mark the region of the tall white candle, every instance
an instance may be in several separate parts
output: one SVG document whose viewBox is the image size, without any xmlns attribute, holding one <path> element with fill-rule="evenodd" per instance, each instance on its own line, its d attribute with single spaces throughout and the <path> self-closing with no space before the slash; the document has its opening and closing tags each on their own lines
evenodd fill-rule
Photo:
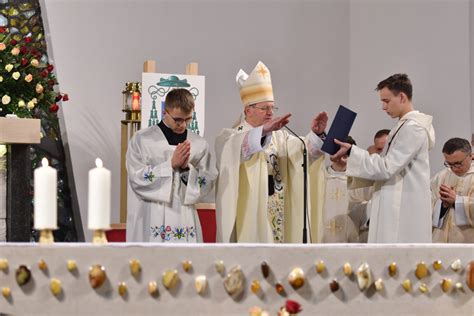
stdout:
<svg viewBox="0 0 474 316">
<path fill-rule="evenodd" d="M 57 229 L 57 171 L 48 165 L 48 160 L 44 157 L 42 160 L 42 166 L 38 168 L 34 171 L 34 227 L 39 230 L 48 229 Z"/>
<path fill-rule="evenodd" d="M 89 173 L 88 220 L 88 229 L 95 230 L 110 229 L 110 212 L 111 190 L 111 172 L 107 169 L 103 167 L 102 159 L 96 158 L 96 168 L 91 169 Z"/>
</svg>

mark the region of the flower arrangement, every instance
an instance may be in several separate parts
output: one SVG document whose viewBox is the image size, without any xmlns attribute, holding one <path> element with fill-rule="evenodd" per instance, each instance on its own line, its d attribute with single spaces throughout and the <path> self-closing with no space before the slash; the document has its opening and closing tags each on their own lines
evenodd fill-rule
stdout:
<svg viewBox="0 0 474 316">
<path fill-rule="evenodd" d="M 54 88 L 57 83 L 53 70 L 53 65 L 49 64 L 40 51 L 35 47 L 31 37 L 25 36 L 19 41 L 12 38 L 8 32 L 8 28 L 0 27 L 0 33 L 7 34 L 0 43 L 0 116 L 4 116 L 7 114 L 14 114 L 22 118 L 53 118 L 56 114 L 59 108 L 58 101 L 68 101 L 68 95 L 55 91 Z"/>
</svg>

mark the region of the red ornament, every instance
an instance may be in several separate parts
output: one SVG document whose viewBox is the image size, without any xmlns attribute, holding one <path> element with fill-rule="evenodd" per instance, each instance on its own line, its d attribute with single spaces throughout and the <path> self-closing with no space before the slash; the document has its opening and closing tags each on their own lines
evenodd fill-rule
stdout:
<svg viewBox="0 0 474 316">
<path fill-rule="evenodd" d="M 15 45 L 17 44 L 17 41 L 13 39 L 10 41 L 10 44 L 14 46 Z"/>
<path fill-rule="evenodd" d="M 0 33 L 6 33 L 6 28 L 4 27 L 0 27 Z"/>
<path fill-rule="evenodd" d="M 54 66 L 50 64 L 48 64 L 47 67 L 48 72 L 52 72 L 52 71 L 54 68 Z"/>
<path fill-rule="evenodd" d="M 58 93 L 55 99 L 55 102 L 57 102 L 61 101 L 63 97 L 62 96 L 60 93 Z"/>
<path fill-rule="evenodd" d="M 285 306 L 286 311 L 291 314 L 296 314 L 302 311 L 301 306 L 298 302 L 291 300 L 287 300 Z"/>
<path fill-rule="evenodd" d="M 31 37 L 25 37 L 25 41 L 26 43 L 30 43 L 32 41 Z"/>
<path fill-rule="evenodd" d="M 52 87 L 53 86 L 54 86 L 56 82 L 55 81 L 54 79 L 50 79 L 49 81 L 48 79 L 48 85 Z"/>
<path fill-rule="evenodd" d="M 20 52 L 21 54 L 25 54 L 28 50 L 26 46 L 21 46 L 20 48 Z"/>
<path fill-rule="evenodd" d="M 58 111 L 59 107 L 55 102 L 53 105 L 52 103 L 49 109 L 50 112 L 52 113 L 56 113 Z"/>
<path fill-rule="evenodd" d="M 26 66 L 28 63 L 28 59 L 24 58 L 21 59 L 21 64 L 22 66 Z"/>
<path fill-rule="evenodd" d="M 69 99 L 68 94 L 64 94 L 62 98 L 63 101 L 68 101 Z"/>
<path fill-rule="evenodd" d="M 41 70 L 40 76 L 44 78 L 48 77 L 49 74 L 47 70 L 46 69 L 42 71 Z"/>
</svg>

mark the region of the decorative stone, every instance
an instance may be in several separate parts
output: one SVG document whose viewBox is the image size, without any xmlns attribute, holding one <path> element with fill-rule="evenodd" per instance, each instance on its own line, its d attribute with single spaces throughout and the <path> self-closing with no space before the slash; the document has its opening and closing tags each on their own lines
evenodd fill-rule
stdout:
<svg viewBox="0 0 474 316">
<path fill-rule="evenodd" d="M 162 282 L 165 287 L 165 288 L 169 290 L 174 288 L 177 284 L 179 282 L 179 278 L 178 271 L 176 270 L 166 270 L 162 275 Z"/>
<path fill-rule="evenodd" d="M 301 268 L 297 267 L 293 269 L 288 276 L 288 281 L 293 288 L 297 289 L 303 286 L 305 281 L 305 277 L 304 272 Z"/>
<path fill-rule="evenodd" d="M 412 288 L 410 279 L 405 279 L 402 283 L 402 285 L 403 289 L 407 292 L 411 292 Z"/>
<path fill-rule="evenodd" d="M 89 282 L 92 288 L 96 289 L 103 285 L 103 284 L 107 278 L 105 268 L 101 265 L 100 264 L 96 264 L 96 265 L 91 266 L 89 270 Z"/>
<path fill-rule="evenodd" d="M 22 286 L 26 284 L 30 281 L 31 277 L 31 272 L 28 267 L 24 265 L 20 265 L 17 269 L 15 274 L 16 278 L 16 283 L 17 281 L 18 285 Z"/>
<path fill-rule="evenodd" d="M 339 290 L 340 286 L 337 280 L 338 279 L 336 279 L 332 280 L 329 284 L 329 285 L 331 292 L 335 292 Z"/>
<path fill-rule="evenodd" d="M 452 280 L 448 278 L 444 278 L 440 283 L 441 289 L 442 287 L 443 292 L 447 293 L 451 290 L 452 284 Z"/>
<path fill-rule="evenodd" d="M 77 270 L 77 262 L 75 260 L 71 260 L 71 259 L 67 261 L 67 269 L 69 272 L 73 272 L 73 271 Z"/>
<path fill-rule="evenodd" d="M 377 291 L 382 291 L 384 288 L 384 284 L 382 279 L 381 278 L 377 279 L 374 283 L 375 287 Z"/>
<path fill-rule="evenodd" d="M 215 263 L 215 267 L 218 274 L 223 275 L 224 275 L 225 271 L 225 266 L 223 261 L 221 260 L 217 260 Z"/>
<path fill-rule="evenodd" d="M 398 268 L 397 270 L 397 263 L 395 262 L 393 262 L 389 264 L 388 268 L 388 272 L 391 277 L 395 276 L 397 272 Z"/>
<path fill-rule="evenodd" d="M 152 296 L 157 296 L 158 294 L 158 289 L 157 282 L 153 281 L 150 281 L 148 284 L 148 293 Z"/>
<path fill-rule="evenodd" d="M 8 260 L 9 259 L 4 258 L 0 259 L 0 270 L 4 271 L 4 272 L 8 270 L 9 266 L 9 264 Z"/>
<path fill-rule="evenodd" d="M 192 268 L 192 261 L 188 260 L 183 260 L 182 263 L 182 267 L 185 272 L 189 272 Z"/>
<path fill-rule="evenodd" d="M 357 272 L 357 280 L 359 288 L 362 292 L 363 291 L 371 286 L 370 285 L 373 283 L 372 274 L 369 266 L 367 263 L 363 263 L 359 268 Z"/>
<path fill-rule="evenodd" d="M 321 260 L 316 263 L 316 272 L 320 274 L 321 273 L 326 269 L 326 266 L 324 261 Z"/>
<path fill-rule="evenodd" d="M 472 290 L 470 291 L 474 291 L 474 261 L 472 261 L 467 265 L 466 282 L 467 286 Z"/>
<path fill-rule="evenodd" d="M 421 293 L 425 293 L 429 292 L 429 288 L 428 287 L 425 283 L 421 283 L 419 286 L 419 290 Z"/>
<path fill-rule="evenodd" d="M 257 294 L 259 293 L 261 289 L 260 282 L 257 280 L 253 280 L 251 283 L 251 288 L 250 286 L 252 293 Z"/>
<path fill-rule="evenodd" d="M 61 281 L 58 279 L 54 278 L 50 280 L 50 290 L 52 294 L 56 296 L 60 295 L 60 294 L 62 290 Z"/>
<path fill-rule="evenodd" d="M 46 262 L 42 259 L 40 260 L 39 260 L 38 264 L 38 268 L 43 271 L 47 270 L 48 267 L 47 266 Z"/>
<path fill-rule="evenodd" d="M 11 295 L 11 289 L 8 287 L 2 287 L 2 294 L 4 298 L 9 298 Z"/>
<path fill-rule="evenodd" d="M 266 261 L 263 261 L 261 264 L 261 271 L 264 278 L 268 278 L 268 277 L 270 274 L 270 267 Z"/>
<path fill-rule="evenodd" d="M 428 276 L 429 272 L 429 271 L 425 263 L 423 261 L 419 263 L 418 262 L 415 272 L 415 276 L 420 280 Z"/>
<path fill-rule="evenodd" d="M 207 279 L 205 275 L 200 275 L 195 278 L 195 289 L 197 293 L 201 295 L 202 294 L 206 291 L 207 285 Z"/>
<path fill-rule="evenodd" d="M 465 292 L 463 285 L 461 282 L 457 282 L 455 285 L 456 290 L 457 290 L 461 292 Z"/>
<path fill-rule="evenodd" d="M 458 271 L 462 270 L 462 264 L 460 259 L 456 259 L 451 265 L 451 269 L 455 272 L 459 272 Z"/>
<path fill-rule="evenodd" d="M 236 266 L 231 269 L 227 275 L 224 280 L 224 286 L 228 294 L 232 296 L 237 296 L 238 295 L 243 291 L 245 278 L 240 266 Z"/>
<path fill-rule="evenodd" d="M 434 270 L 438 270 L 442 269 L 442 261 L 438 260 L 437 260 L 433 262 L 433 268 Z"/>
<path fill-rule="evenodd" d="M 285 294 L 285 290 L 283 285 L 281 283 L 277 282 L 275 285 L 275 289 L 278 294 L 283 295 Z"/>
<path fill-rule="evenodd" d="M 126 295 L 127 291 L 127 287 L 125 282 L 120 282 L 118 286 L 118 291 L 119 295 L 123 297 L 124 296 Z"/>
<path fill-rule="evenodd" d="M 137 259 L 131 259 L 129 262 L 130 272 L 132 275 L 133 276 L 136 278 L 140 275 L 142 270 L 140 261 Z"/>
<path fill-rule="evenodd" d="M 343 266 L 343 272 L 346 276 L 350 277 L 353 273 L 352 267 L 350 263 L 346 262 Z"/>
</svg>

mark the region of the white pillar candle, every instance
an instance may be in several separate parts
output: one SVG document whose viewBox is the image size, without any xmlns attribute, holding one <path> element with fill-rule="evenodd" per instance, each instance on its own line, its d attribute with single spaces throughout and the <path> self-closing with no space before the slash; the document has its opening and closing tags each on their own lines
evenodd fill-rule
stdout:
<svg viewBox="0 0 474 316">
<path fill-rule="evenodd" d="M 89 172 L 89 177 L 88 190 L 89 194 L 88 199 L 88 228 L 92 230 L 101 230 L 110 228 L 110 211 L 111 189 L 111 172 L 107 169 L 103 167 L 102 159 L 96 158 L 96 168 L 91 169 Z"/>
<path fill-rule="evenodd" d="M 34 227 L 39 230 L 50 229 L 57 229 L 57 171 L 48 165 L 48 160 L 45 158 L 42 159 L 42 166 L 34 170 Z"/>
</svg>

